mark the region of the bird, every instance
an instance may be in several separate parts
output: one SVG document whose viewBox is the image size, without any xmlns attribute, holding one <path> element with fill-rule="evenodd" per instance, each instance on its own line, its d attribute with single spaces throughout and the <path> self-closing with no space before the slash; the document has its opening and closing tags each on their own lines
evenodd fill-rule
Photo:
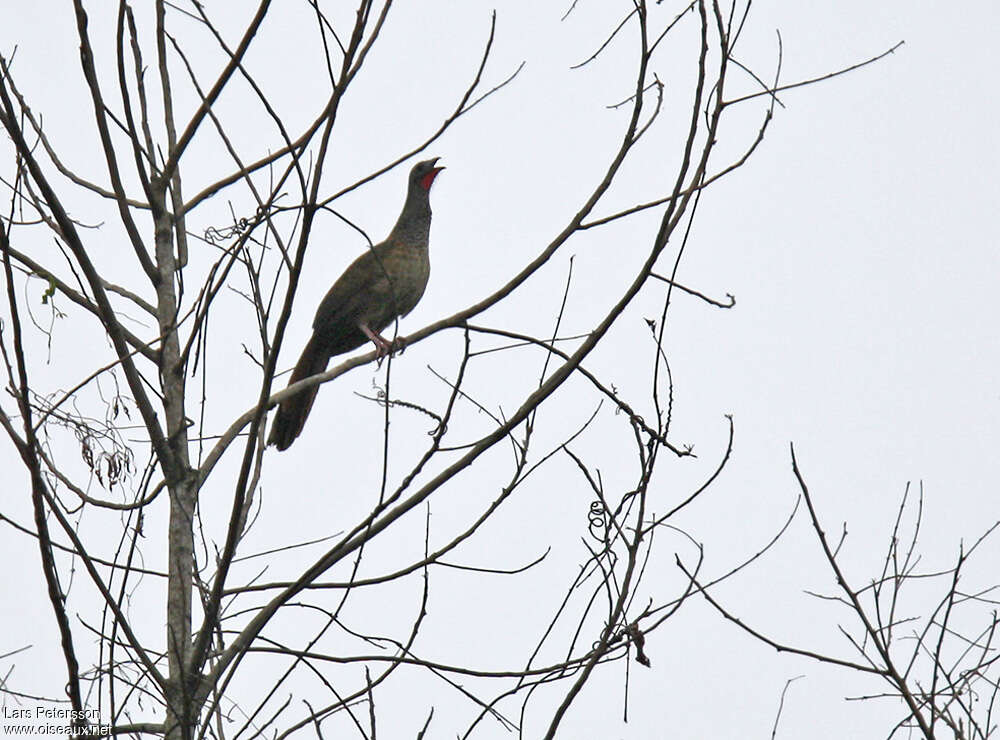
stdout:
<svg viewBox="0 0 1000 740">
<path fill-rule="evenodd" d="M 318 306 L 312 326 L 313 332 L 292 372 L 289 385 L 325 370 L 331 357 L 354 350 L 370 340 L 375 346 L 378 360 L 402 347 L 400 340 L 389 341 L 380 334 L 388 326 L 411 311 L 422 297 L 428 283 L 430 268 L 428 244 L 431 219 L 430 191 L 436 177 L 445 167 L 437 165 L 439 157 L 417 163 L 410 171 L 405 201 L 397 221 L 385 240 L 371 247 L 354 261 L 334 283 Z M 286 450 L 301 433 L 319 388 L 317 384 L 280 402 L 268 439 L 268 445 L 273 445 L 280 451 Z"/>
</svg>

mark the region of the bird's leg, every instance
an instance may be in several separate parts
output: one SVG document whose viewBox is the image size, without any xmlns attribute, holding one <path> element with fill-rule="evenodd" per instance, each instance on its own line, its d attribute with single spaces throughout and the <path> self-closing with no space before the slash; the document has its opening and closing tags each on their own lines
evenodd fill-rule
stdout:
<svg viewBox="0 0 1000 740">
<path fill-rule="evenodd" d="M 401 351 L 405 346 L 405 342 L 398 338 L 394 341 L 387 340 L 379 334 L 371 330 L 365 323 L 360 323 L 359 327 L 366 336 L 372 341 L 376 348 L 376 358 L 379 363 L 387 355 L 391 354 L 397 350 Z"/>
</svg>

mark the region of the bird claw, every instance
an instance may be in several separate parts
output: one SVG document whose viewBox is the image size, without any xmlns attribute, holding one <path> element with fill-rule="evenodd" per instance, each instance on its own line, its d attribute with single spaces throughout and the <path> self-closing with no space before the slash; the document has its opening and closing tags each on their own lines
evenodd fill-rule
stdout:
<svg viewBox="0 0 1000 740">
<path fill-rule="evenodd" d="M 381 336 L 376 334 L 371 340 L 375 344 L 376 350 L 376 361 L 379 366 L 386 357 L 397 353 L 402 354 L 406 348 L 406 341 L 401 337 L 397 337 L 390 341 Z"/>
<path fill-rule="evenodd" d="M 377 332 L 368 327 L 365 323 L 360 323 L 359 327 L 375 346 L 376 350 L 376 361 L 380 366 L 384 357 L 397 353 L 402 354 L 406 347 L 406 342 L 404 338 L 397 336 L 391 341 L 386 339 Z"/>
</svg>

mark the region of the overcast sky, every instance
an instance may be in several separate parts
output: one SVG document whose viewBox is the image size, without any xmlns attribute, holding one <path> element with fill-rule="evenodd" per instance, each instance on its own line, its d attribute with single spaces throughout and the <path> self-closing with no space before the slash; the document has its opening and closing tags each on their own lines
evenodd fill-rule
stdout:
<svg viewBox="0 0 1000 740">
<path fill-rule="evenodd" d="M 676 295 L 666 336 L 675 388 L 673 442 L 694 444 L 698 460 L 668 463 L 660 483 L 664 502 L 677 499 L 711 471 L 725 448 L 730 413 L 736 430 L 733 459 L 715 487 L 676 523 L 706 547 L 706 572 L 716 576 L 761 549 L 789 515 L 797 494 L 788 451 L 792 441 L 828 532 L 848 526 L 843 562 L 859 584 L 877 576 L 902 492 L 924 487 L 923 566 L 942 569 L 1000 516 L 998 283 L 1000 254 L 995 221 L 1000 201 L 996 38 L 1000 9 L 992 2 L 963 3 L 756 0 L 736 56 L 765 79 L 773 75 L 780 29 L 785 82 L 820 76 L 906 44 L 878 63 L 820 85 L 785 92 L 764 141 L 748 163 L 705 193 L 679 273 L 680 282 L 719 299 L 734 294 L 737 305 L 728 312 Z M 631 94 L 634 28 L 592 64 L 575 73 L 568 68 L 593 53 L 630 4 L 584 1 L 561 23 L 567 3 L 510 2 L 497 9 L 497 38 L 485 79 L 489 88 L 526 61 L 521 75 L 432 145 L 447 168 L 433 188 L 432 276 L 426 297 L 401 326 L 406 334 L 493 291 L 560 231 L 616 148 L 626 113 L 606 108 Z M 696 598 L 648 640 L 652 669 L 630 666 L 629 723 L 622 724 L 623 665 L 609 668 L 572 708 L 560 735 L 569 738 L 768 738 L 782 689 L 791 677 L 778 738 L 884 737 L 901 714 L 897 703 L 843 700 L 884 689 L 850 672 L 779 654 L 746 637 Z M 553 547 L 541 574 L 482 583 L 447 573 L 440 575 L 425 638 L 433 658 L 457 660 L 472 651 L 490 668 L 513 668 L 503 635 L 536 634 L 586 551 L 580 543 L 588 500 L 566 467 L 555 467 L 524 494 L 537 499 L 513 506 L 457 559 L 474 565 L 517 566 Z M 355 101 L 349 98 L 331 158 L 330 191 L 397 156 L 433 129 L 468 84 L 489 28 L 489 3 L 400 3 Z M 343 529 L 377 494 L 383 412 L 354 394 L 384 381 L 384 372 L 366 366 L 324 387 L 302 438 L 286 453 L 269 452 L 261 515 L 248 552 Z M 802 511 L 768 555 L 717 590 L 725 604 L 759 630 L 790 644 L 856 658 L 836 626 L 855 627 L 848 614 L 804 594 L 835 589 Z M 45 0 L 5 7 L 0 47 L 7 56 L 17 45 L 17 82 L 75 165 L 100 173 L 95 142 L 78 133 L 73 105 L 84 105 L 70 6 Z M 587 234 L 570 245 L 519 305 L 488 315 L 492 325 L 542 332 L 555 319 L 570 254 L 575 256 L 565 333 L 585 331 L 604 313 L 614 282 L 637 268 L 653 222 L 646 218 Z M 64 674 L 32 541 L 8 527 L 0 530 L 0 550 L 11 597 L 0 606 L 0 654 L 31 644 L 17 659 L 11 685 L 26 693 L 58 694 Z M 655 70 L 666 85 L 665 108 L 655 144 L 643 148 L 600 214 L 660 195 L 672 179 L 677 147 L 669 132 L 687 117 L 695 26 L 691 17 Z M 294 64 L 315 57 L 313 45 L 279 25 L 265 26 L 256 62 L 267 88 L 297 126 L 317 114 L 324 73 Z M 289 368 L 308 333 L 315 305 L 340 271 L 365 245 L 332 217 L 316 227 L 324 246 L 310 255 L 280 364 Z M 640 389 L 650 362 L 644 318 L 658 316 L 663 293 L 647 291 L 615 327 L 613 350 L 595 353 L 589 367 L 620 387 Z M 456 334 L 416 345 L 392 365 L 396 391 L 438 398 L 445 392 L 426 367 L 453 373 L 459 340 Z M 445 534 L 496 496 L 508 461 L 498 454 L 489 467 L 435 502 L 434 524 Z M 232 375 L 214 411 L 222 421 L 252 406 L 257 378 L 235 338 L 252 339 L 256 327 L 236 324 L 215 327 L 215 338 L 232 337 L 223 371 Z M 398 215 L 405 173 L 402 168 L 344 199 L 343 208 L 378 240 Z M 495 408 L 512 409 L 541 371 L 536 355 L 520 385 L 497 368 L 470 381 Z M 57 327 L 51 352 L 54 389 L 68 364 L 99 365 L 92 336 Z M 27 482 L 11 444 L 1 443 L 3 490 L 0 513 L 29 522 Z M 738 109 L 720 132 L 720 162 L 754 139 L 761 107 Z M 598 433 L 580 442 L 610 480 L 627 483 L 629 459 Z M 388 736 L 413 736 L 430 700 L 401 696 L 385 721 Z M 438 737 L 452 737 L 472 715 L 461 697 L 444 686 L 437 696 Z M 662 539 L 658 574 L 661 598 L 678 582 L 672 553 L 694 557 L 688 541 Z M 569 394 L 553 400 L 551 442 L 589 416 Z M 401 467 L 426 438 L 426 422 L 408 417 L 393 428 Z M 396 552 L 372 553 L 373 570 L 422 551 L 422 520 L 412 522 Z M 970 592 L 994 584 L 998 548 L 982 550 L 964 585 Z M 208 174 L 226 169 L 217 141 L 197 142 Z M 226 222 L 229 203 L 210 203 L 191 230 Z M 236 142 L 249 156 L 261 154 L 253 128 L 236 127 Z M 412 595 L 366 606 L 377 614 L 415 608 Z M 194 165 L 184 184 L 192 193 L 203 181 Z M 228 483 L 219 484 L 219 512 L 228 511 Z M 191 56 L 212 68 L 214 56 L 195 47 Z M 733 90 L 752 90 L 752 83 L 734 73 Z M 481 737 L 508 737 L 495 723 Z M 683 4 L 666 2 L 659 13 L 677 13 Z M 228 18 L 230 39 L 244 18 Z"/>
</svg>

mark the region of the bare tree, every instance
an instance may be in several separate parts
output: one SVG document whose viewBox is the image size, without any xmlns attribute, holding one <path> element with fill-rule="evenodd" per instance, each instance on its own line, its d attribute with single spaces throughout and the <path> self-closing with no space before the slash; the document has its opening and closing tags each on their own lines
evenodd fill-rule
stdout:
<svg viewBox="0 0 1000 740">
<path fill-rule="evenodd" d="M 849 540 L 846 523 L 835 543 L 828 537 L 792 447 L 791 454 L 793 473 L 814 534 L 838 590 L 832 594 L 809 592 L 811 596 L 836 605 L 845 616 L 836 628 L 852 654 L 846 657 L 811 648 L 798 647 L 768 635 L 757 626 L 751 626 L 712 596 L 706 584 L 697 584 L 701 595 L 724 617 L 749 635 L 780 652 L 795 654 L 878 679 L 886 690 L 849 698 L 868 701 L 892 700 L 900 705 L 902 716 L 887 736 L 967 739 L 996 737 L 996 722 L 994 718 L 1000 686 L 996 649 L 997 614 L 994 594 L 1000 583 L 968 589 L 959 585 L 968 568 L 969 560 L 1000 527 L 1000 521 L 992 524 L 967 548 L 960 543 L 955 565 L 935 570 L 922 567 L 918 545 L 923 513 L 923 489 L 913 504 L 909 484 L 901 501 L 879 573 L 865 578 L 863 586 L 846 574 L 841 552 Z M 921 613 L 926 603 L 937 603 L 928 615 Z M 936 592 L 913 595 L 913 591 Z"/>
<path fill-rule="evenodd" d="M 102 162 L 98 173 L 74 165 L 75 142 L 54 140 L 44 121 L 80 113 L 34 111 L 31 91 L 19 88 L 15 54 L 0 56 L 0 119 L 8 137 L 4 181 L 10 200 L 0 233 L 7 299 L 1 346 L 9 383 L 0 421 L 30 476 L 33 524 L 3 520 L 36 542 L 65 660 L 65 684 L 72 723 L 79 732 L 221 738 L 345 730 L 375 739 L 379 697 L 392 680 L 441 682 L 474 709 L 465 737 L 492 721 L 528 736 L 553 737 L 580 690 L 603 665 L 629 659 L 651 666 L 645 642 L 697 591 L 709 596 L 696 563 L 681 580 L 648 582 L 650 572 L 677 571 L 653 550 L 656 536 L 685 540 L 670 520 L 712 485 L 730 457 L 724 449 L 701 485 L 680 495 L 656 485 L 656 470 L 693 459 L 692 448 L 671 440 L 673 390 L 663 331 L 675 299 L 732 307 L 676 280 L 699 200 L 708 187 L 746 162 L 763 140 L 782 91 L 817 80 L 780 85 L 780 36 L 768 82 L 738 62 L 737 45 L 750 8 L 700 0 L 672 9 L 637 1 L 582 66 L 595 63 L 613 43 L 632 45 L 635 62 L 614 111 L 627 115 L 587 194 L 517 270 L 469 306 L 407 335 L 407 346 L 436 341 L 452 354 L 428 371 L 447 392 L 417 401 L 393 394 L 398 356 L 380 363 L 383 381 L 371 400 L 383 410 L 381 483 L 364 492 L 365 514 L 329 525 L 341 534 L 306 542 L 294 532 L 269 533 L 282 544 L 266 555 L 297 553 L 294 576 L 272 581 L 239 566 L 262 554 L 246 551 L 247 534 L 269 525 L 258 518 L 267 412 L 278 402 L 377 359 L 370 351 L 276 392 L 273 387 L 290 316 L 306 309 L 295 297 L 318 219 L 336 218 L 372 242 L 340 204 L 428 148 L 493 94 L 516 94 L 518 69 L 488 73 L 497 20 L 484 25 L 483 49 L 464 89 L 428 135 L 394 143 L 383 164 L 350 183 L 332 173 L 331 151 L 343 127 L 342 106 L 381 44 L 394 4 L 361 0 L 353 10 L 308 2 L 305 13 L 261 0 L 233 38 L 202 4 L 156 2 L 148 17 L 124 0 L 89 17 L 82 0 L 73 0 L 88 118 Z M 516 664 L 499 669 L 437 658 L 416 640 L 426 626 L 432 570 L 463 568 L 483 578 L 525 572 L 545 560 L 544 552 L 510 567 L 463 566 L 452 557 L 524 491 L 536 470 L 567 463 L 587 502 L 577 520 L 586 555 L 566 580 L 557 611 L 521 644 Z M 644 213 L 654 213 L 636 268 L 583 334 L 564 332 L 573 271 L 565 250 L 575 239 Z M 251 51 L 270 22 L 297 23 L 294 33 L 320 41 L 310 75 L 326 84 L 311 121 L 302 125 L 269 94 Z M 610 331 L 642 291 L 659 294 L 661 308 L 644 346 L 616 346 L 615 353 L 648 357 L 648 388 L 632 396 L 588 369 L 586 359 L 613 339 Z M 443 533 L 431 529 L 430 507 L 503 445 L 512 453 L 507 471 L 487 468 L 490 494 L 470 520 Z M 490 308 L 524 303 L 524 286 L 557 258 L 567 268 L 564 287 L 552 290 L 555 323 L 542 331 L 513 329 L 491 319 Z M 400 629 L 391 633 L 360 627 L 345 615 L 349 603 L 415 583 Z M 92 351 L 50 381 L 46 349 L 54 339 L 38 307 L 96 337 Z M 537 379 L 504 411 L 469 380 L 471 374 L 501 376 L 514 355 L 536 363 Z M 609 211 L 624 165 L 634 160 L 662 170 L 667 188 L 641 202 Z M 416 518 L 423 524 L 423 553 L 401 566 L 371 574 L 371 554 Z M 609 464 L 632 472 L 631 482 L 606 484 L 600 462 L 581 452 L 581 441 L 598 422 L 631 450 Z M 658 59 L 675 38 L 695 43 L 689 69 L 669 71 L 690 92 L 686 108 L 665 107 Z M 759 123 L 729 160 L 713 158 L 722 121 L 735 106 L 758 106 Z M 217 402 L 232 375 L 217 368 L 240 353 L 258 375 L 240 413 Z M 390 425 L 401 418 L 431 425 L 421 452 L 409 461 L 390 447 Z M 564 388 L 590 418 L 573 429 L 542 414 Z M 223 99 L 237 98 L 257 115 L 227 118 Z M 240 127 L 253 124 L 255 139 L 249 154 Z M 431 707 L 414 735 L 424 737 L 435 716 Z M 222 500 L 228 515 L 214 518 L 209 502 Z M 149 611 L 158 598 L 166 605 L 162 622 Z M 545 716 L 525 726 L 529 704 Z M 960 679 L 948 673 L 947 688 L 957 695 Z M 220 198 L 224 197 L 232 215 L 223 225 Z M 685 133 L 673 138 L 661 118 Z M 248 674 L 257 692 L 240 690 Z M 953 716 L 943 707 L 927 721 Z M 210 43 L 216 63 L 200 52 Z M 221 155 L 205 164 L 206 148 Z M 291 632 L 277 627 L 301 619 Z"/>
</svg>

